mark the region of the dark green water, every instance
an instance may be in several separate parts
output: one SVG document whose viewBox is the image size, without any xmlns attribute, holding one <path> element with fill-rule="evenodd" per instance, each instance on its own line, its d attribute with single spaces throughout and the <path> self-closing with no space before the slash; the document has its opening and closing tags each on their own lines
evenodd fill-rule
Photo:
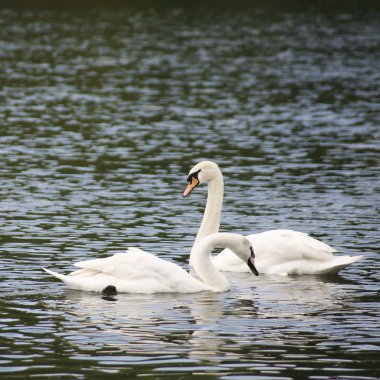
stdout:
<svg viewBox="0 0 380 380">
<path fill-rule="evenodd" d="M 298 10 L 293 12 L 268 8 L 244 9 L 102 9 L 82 10 L 0 9 L 1 66 L 0 209 L 0 275 L 1 279 L 0 318 L 0 375 L 5 378 L 70 379 L 120 378 L 185 379 L 196 375 L 196 379 L 376 379 L 380 377 L 379 227 L 380 99 L 380 12 Z M 202 159 L 215 160 L 222 168 L 226 182 L 222 229 L 247 234 L 275 228 L 291 228 L 310 233 L 349 255 L 364 255 L 364 259 L 331 278 L 308 276 L 293 278 L 228 274 L 233 289 L 225 294 L 159 295 L 119 295 L 114 303 L 94 294 L 69 290 L 40 270 L 43 265 L 64 272 L 73 270 L 72 263 L 89 258 L 104 257 L 133 245 L 185 265 L 203 212 L 206 187 L 200 188 L 188 199 L 181 198 L 189 168 Z"/>
</svg>

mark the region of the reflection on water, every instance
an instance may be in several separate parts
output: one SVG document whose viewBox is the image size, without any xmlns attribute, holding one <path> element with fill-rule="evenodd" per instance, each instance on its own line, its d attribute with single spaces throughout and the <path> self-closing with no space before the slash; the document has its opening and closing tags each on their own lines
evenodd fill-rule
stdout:
<svg viewBox="0 0 380 380">
<path fill-rule="evenodd" d="M 10 378 L 92 378 L 106 376 L 164 378 L 211 377 L 227 379 L 378 378 L 379 328 L 378 202 L 379 150 L 379 12 L 324 12 L 316 9 L 293 12 L 259 7 L 252 9 L 164 9 L 20 10 L 0 9 L 1 63 L 2 67 L 0 157 L 0 224 L 2 296 L 0 302 L 0 372 Z M 202 158 L 219 162 L 225 177 L 225 199 L 221 229 L 245 233 L 285 227 L 308 232 L 349 255 L 364 255 L 364 259 L 331 278 L 307 276 L 289 278 L 228 273 L 232 291 L 224 294 L 119 295 L 113 300 L 102 299 L 100 295 L 71 291 L 42 272 L 41 265 L 69 272 L 74 262 L 93 257 L 103 257 L 133 245 L 187 266 L 188 255 L 203 213 L 205 188 L 187 199 L 181 197 L 189 169 Z"/>
<path fill-rule="evenodd" d="M 328 350 L 340 348 L 349 351 L 358 349 L 350 341 L 355 322 L 342 326 L 334 317 L 348 315 L 354 317 L 350 303 L 355 302 L 355 295 L 349 289 L 350 283 L 339 284 L 336 280 L 324 282 L 321 278 L 307 277 L 292 279 L 264 276 L 253 286 L 251 276 L 234 274 L 231 279 L 235 286 L 233 292 L 222 294 L 207 293 L 188 295 L 118 295 L 116 302 L 109 302 L 94 294 L 67 290 L 60 301 L 47 301 L 46 308 L 66 317 L 61 326 L 62 331 L 55 334 L 66 341 L 75 353 L 75 360 L 98 363 L 106 366 L 159 364 L 161 371 L 188 372 L 197 368 L 199 361 L 207 361 L 208 370 L 221 375 L 242 367 L 244 363 L 263 373 L 283 374 L 290 368 L 311 371 L 306 365 L 311 363 L 322 370 L 325 361 L 333 365 L 341 365 L 341 360 L 330 356 Z M 366 322 L 371 324 L 371 318 L 367 317 Z M 289 361 L 285 366 L 284 357 Z M 101 356 L 95 353 L 102 350 Z"/>
</svg>

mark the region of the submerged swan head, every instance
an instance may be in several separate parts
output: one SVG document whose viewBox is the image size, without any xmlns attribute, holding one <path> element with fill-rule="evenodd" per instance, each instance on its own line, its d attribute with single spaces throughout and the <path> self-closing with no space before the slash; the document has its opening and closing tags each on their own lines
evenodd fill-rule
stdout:
<svg viewBox="0 0 380 380">
<path fill-rule="evenodd" d="M 184 197 L 187 197 L 196 186 L 201 183 L 205 183 L 210 181 L 216 177 L 221 175 L 220 169 L 217 164 L 211 161 L 202 161 L 194 166 L 190 171 L 187 180 L 188 184 L 183 194 Z"/>
</svg>

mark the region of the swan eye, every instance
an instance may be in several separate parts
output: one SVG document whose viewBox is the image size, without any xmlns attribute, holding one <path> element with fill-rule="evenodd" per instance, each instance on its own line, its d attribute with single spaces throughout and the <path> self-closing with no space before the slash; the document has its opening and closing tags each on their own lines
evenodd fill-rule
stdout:
<svg viewBox="0 0 380 380">
<path fill-rule="evenodd" d="M 194 178 L 198 181 L 199 181 L 198 179 L 198 175 L 201 170 L 200 168 L 199 170 L 195 172 L 190 174 L 187 178 L 187 182 L 191 183 L 193 178 Z"/>
<path fill-rule="evenodd" d="M 250 247 L 251 255 L 251 257 L 255 258 L 255 254 L 254 253 L 253 247 Z"/>
</svg>

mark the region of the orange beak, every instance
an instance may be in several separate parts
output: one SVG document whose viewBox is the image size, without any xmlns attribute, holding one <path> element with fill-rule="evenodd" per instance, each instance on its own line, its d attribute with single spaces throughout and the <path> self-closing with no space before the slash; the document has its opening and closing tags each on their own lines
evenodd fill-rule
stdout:
<svg viewBox="0 0 380 380">
<path fill-rule="evenodd" d="M 187 197 L 192 191 L 199 183 L 199 180 L 193 176 L 192 175 L 191 180 L 188 184 L 184 192 L 183 193 L 183 197 Z"/>
</svg>

